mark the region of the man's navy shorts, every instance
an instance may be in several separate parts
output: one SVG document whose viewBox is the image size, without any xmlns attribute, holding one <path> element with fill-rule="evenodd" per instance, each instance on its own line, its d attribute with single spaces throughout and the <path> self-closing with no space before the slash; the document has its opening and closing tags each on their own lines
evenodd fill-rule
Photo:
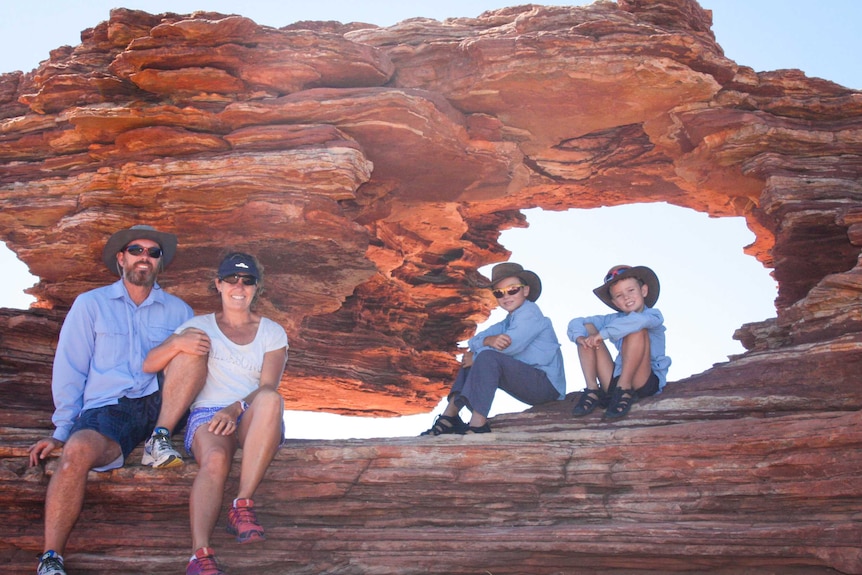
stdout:
<svg viewBox="0 0 862 575">
<path fill-rule="evenodd" d="M 120 398 L 117 404 L 84 410 L 73 425 L 70 435 L 80 430 L 87 429 L 94 430 L 116 442 L 120 446 L 124 460 L 135 447 L 151 435 L 159 414 L 161 403 L 161 394 L 157 392 L 141 398 Z"/>
</svg>

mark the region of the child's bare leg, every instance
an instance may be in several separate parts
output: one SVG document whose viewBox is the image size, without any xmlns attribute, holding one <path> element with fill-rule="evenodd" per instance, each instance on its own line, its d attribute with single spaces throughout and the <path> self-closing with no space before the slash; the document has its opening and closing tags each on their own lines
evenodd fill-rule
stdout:
<svg viewBox="0 0 862 575">
<path fill-rule="evenodd" d="M 613 374 L 614 364 L 611 355 L 603 341 L 595 347 L 590 347 L 579 343 L 577 347 L 579 360 L 584 377 L 587 389 L 598 389 L 600 385 L 607 392 Z M 585 326 L 589 335 L 594 335 L 598 333 L 593 324 L 586 324 Z"/>
<path fill-rule="evenodd" d="M 622 368 L 618 383 L 619 388 L 626 390 L 637 390 L 646 384 L 651 373 L 650 352 L 650 344 L 647 330 L 642 330 L 628 335 L 623 340 L 621 349 L 622 361 Z"/>
</svg>

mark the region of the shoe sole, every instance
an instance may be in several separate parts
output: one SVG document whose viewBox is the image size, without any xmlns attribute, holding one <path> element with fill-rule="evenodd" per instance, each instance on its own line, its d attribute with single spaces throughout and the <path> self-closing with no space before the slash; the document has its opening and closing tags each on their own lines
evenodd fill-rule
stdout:
<svg viewBox="0 0 862 575">
<path fill-rule="evenodd" d="M 253 531 L 245 537 L 243 538 L 240 537 L 236 530 L 231 529 L 229 525 L 226 529 L 227 533 L 236 536 L 237 543 L 243 544 L 266 540 L 265 534 L 259 532 Z"/>
<path fill-rule="evenodd" d="M 165 462 L 157 463 L 155 459 L 150 456 L 149 457 L 145 454 L 142 460 L 142 465 L 160 469 L 178 467 L 183 465 L 183 459 L 171 454 Z"/>
</svg>

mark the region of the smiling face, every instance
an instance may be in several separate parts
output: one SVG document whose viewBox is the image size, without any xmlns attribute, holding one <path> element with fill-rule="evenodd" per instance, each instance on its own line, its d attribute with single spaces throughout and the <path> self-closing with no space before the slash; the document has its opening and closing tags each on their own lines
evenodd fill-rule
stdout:
<svg viewBox="0 0 862 575">
<path fill-rule="evenodd" d="M 512 276 L 499 281 L 493 286 L 492 290 L 495 294 L 495 298 L 498 293 L 503 296 L 496 299 L 500 307 L 510 313 L 517 309 L 526 301 L 530 289 L 518 276 Z"/>
<path fill-rule="evenodd" d="M 122 270 L 123 279 L 134 286 L 151 287 L 154 285 L 160 266 L 161 259 L 150 257 L 147 250 L 150 248 L 160 248 L 159 244 L 153 240 L 145 239 L 139 239 L 132 241 L 117 254 L 118 267 Z M 139 246 L 144 248 L 143 253 L 137 256 L 133 255 L 126 250 L 130 246 Z"/>
<path fill-rule="evenodd" d="M 247 285 L 242 279 L 246 277 L 254 277 L 243 274 L 231 274 L 237 276 L 238 281 L 232 283 L 218 279 L 216 281 L 216 288 L 220 295 L 223 309 L 246 309 L 250 307 L 254 300 L 258 285 Z"/>
<path fill-rule="evenodd" d="M 635 278 L 627 278 L 616 282 L 610 286 L 609 291 L 613 302 L 623 313 L 638 312 L 642 312 L 645 306 L 645 299 L 648 293 L 648 287 Z"/>
</svg>

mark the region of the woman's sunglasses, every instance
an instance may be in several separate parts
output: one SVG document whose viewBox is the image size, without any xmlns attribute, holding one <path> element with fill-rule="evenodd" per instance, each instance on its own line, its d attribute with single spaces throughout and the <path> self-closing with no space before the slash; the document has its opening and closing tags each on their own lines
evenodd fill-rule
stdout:
<svg viewBox="0 0 862 575">
<path fill-rule="evenodd" d="M 136 244 L 132 244 L 123 249 L 130 254 L 134 256 L 139 256 L 145 253 L 152 259 L 159 259 L 164 251 L 159 247 L 152 247 L 146 248 Z"/>
<path fill-rule="evenodd" d="M 496 289 L 492 290 L 492 294 L 493 294 L 495 298 L 499 299 L 506 295 L 513 296 L 520 292 L 522 288 L 527 286 L 522 284 L 510 286 L 504 289 Z"/>
<path fill-rule="evenodd" d="M 256 277 L 249 275 L 231 274 L 219 279 L 220 281 L 225 282 L 229 284 L 237 284 L 241 280 L 243 284 L 249 286 L 256 285 L 258 281 Z"/>
</svg>

